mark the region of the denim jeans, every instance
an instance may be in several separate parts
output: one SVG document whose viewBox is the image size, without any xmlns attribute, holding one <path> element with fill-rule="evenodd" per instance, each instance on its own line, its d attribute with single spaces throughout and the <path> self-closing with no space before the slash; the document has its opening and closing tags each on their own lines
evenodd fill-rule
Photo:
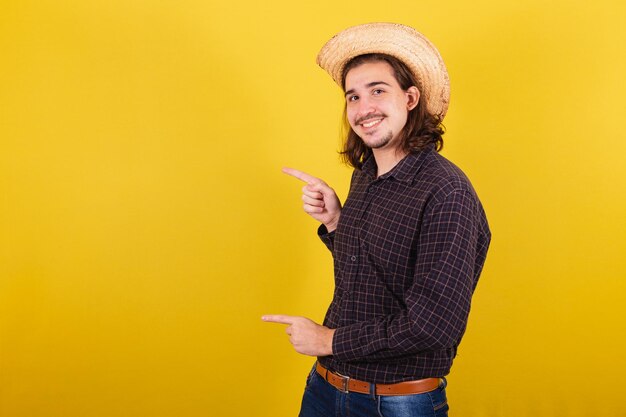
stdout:
<svg viewBox="0 0 626 417">
<path fill-rule="evenodd" d="M 317 373 L 314 366 L 308 377 L 299 417 L 393 417 L 448 417 L 448 407 L 445 389 L 447 384 L 445 377 L 437 389 L 430 392 L 419 394 L 396 396 L 384 396 L 349 392 L 345 394 L 328 383 Z"/>
</svg>

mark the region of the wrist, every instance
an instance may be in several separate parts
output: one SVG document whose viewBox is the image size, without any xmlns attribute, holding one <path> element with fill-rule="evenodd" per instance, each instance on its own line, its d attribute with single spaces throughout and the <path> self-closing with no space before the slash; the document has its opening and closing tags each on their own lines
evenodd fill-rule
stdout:
<svg viewBox="0 0 626 417">
<path fill-rule="evenodd" d="M 324 224 L 326 228 L 329 233 L 334 231 L 337 227 L 339 216 L 336 216 L 338 217 L 332 220 L 327 223 L 324 223 Z"/>
<path fill-rule="evenodd" d="M 333 355 L 333 340 L 336 329 L 327 329 L 329 330 L 327 335 L 326 350 L 327 356 Z"/>
</svg>

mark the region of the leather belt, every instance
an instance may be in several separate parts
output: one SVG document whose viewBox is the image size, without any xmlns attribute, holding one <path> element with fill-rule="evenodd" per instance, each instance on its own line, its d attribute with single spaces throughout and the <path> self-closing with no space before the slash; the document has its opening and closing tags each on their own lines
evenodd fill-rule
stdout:
<svg viewBox="0 0 626 417">
<path fill-rule="evenodd" d="M 424 379 L 389 384 L 375 384 L 375 395 L 384 395 L 389 396 L 419 394 L 432 391 L 438 388 L 441 381 L 440 378 L 428 378 Z M 370 383 L 350 378 L 334 372 L 327 369 L 317 361 L 316 369 L 317 373 L 325 380 L 339 390 L 345 393 L 352 392 L 367 394 L 372 393 Z"/>
</svg>

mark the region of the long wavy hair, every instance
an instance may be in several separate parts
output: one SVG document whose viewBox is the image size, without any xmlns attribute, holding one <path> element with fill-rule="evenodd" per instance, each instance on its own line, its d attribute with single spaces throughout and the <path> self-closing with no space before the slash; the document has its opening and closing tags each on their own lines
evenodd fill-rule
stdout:
<svg viewBox="0 0 626 417">
<path fill-rule="evenodd" d="M 435 150 L 440 151 L 443 147 L 444 126 L 440 117 L 428 113 L 424 95 L 420 94 L 417 106 L 408 113 L 407 121 L 400 133 L 400 141 L 402 149 L 405 153 L 417 152 L 423 149 L 431 143 L 435 144 Z M 418 81 L 404 63 L 394 57 L 378 53 L 361 55 L 354 58 L 346 64 L 342 76 L 342 84 L 345 92 L 345 82 L 347 73 L 352 69 L 365 63 L 382 61 L 388 63 L 392 68 L 396 79 L 401 88 L 405 91 L 412 86 L 416 86 L 421 93 L 422 89 Z M 364 143 L 351 127 L 347 118 L 347 110 L 344 105 L 343 120 L 343 130 L 346 137 L 343 148 L 340 152 L 343 161 L 348 165 L 360 170 L 363 162 L 373 152 Z"/>
</svg>

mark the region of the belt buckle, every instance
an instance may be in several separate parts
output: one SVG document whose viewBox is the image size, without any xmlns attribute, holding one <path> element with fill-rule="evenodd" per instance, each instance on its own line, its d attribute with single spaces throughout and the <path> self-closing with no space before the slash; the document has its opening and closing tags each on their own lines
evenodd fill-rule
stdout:
<svg viewBox="0 0 626 417">
<path fill-rule="evenodd" d="M 348 376 L 343 375 L 337 372 L 335 373 L 341 378 L 342 378 L 343 387 L 339 390 L 346 394 L 350 393 L 349 392 L 349 385 L 350 377 Z"/>
</svg>

